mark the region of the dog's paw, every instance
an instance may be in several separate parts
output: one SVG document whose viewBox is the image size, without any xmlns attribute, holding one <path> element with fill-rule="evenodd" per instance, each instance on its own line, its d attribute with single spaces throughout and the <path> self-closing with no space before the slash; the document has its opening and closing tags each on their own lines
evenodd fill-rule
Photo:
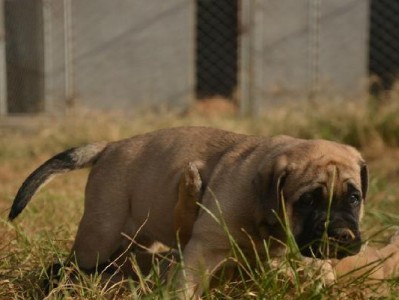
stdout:
<svg viewBox="0 0 399 300">
<path fill-rule="evenodd" d="M 337 276 L 332 263 L 331 260 L 324 260 L 305 257 L 303 260 L 304 264 L 303 268 L 304 272 L 308 278 L 312 278 L 315 280 L 320 280 L 323 286 L 329 286 L 334 284 L 337 280 Z"/>
<path fill-rule="evenodd" d="M 399 243 L 399 228 L 397 228 L 397 229 L 394 233 L 390 238 L 390 244 L 394 244 Z"/>
<path fill-rule="evenodd" d="M 44 279 L 42 284 L 45 295 L 48 295 L 52 289 L 56 288 L 58 286 L 62 276 L 63 272 L 63 265 L 59 263 L 55 263 L 46 269 L 46 278 Z"/>
</svg>

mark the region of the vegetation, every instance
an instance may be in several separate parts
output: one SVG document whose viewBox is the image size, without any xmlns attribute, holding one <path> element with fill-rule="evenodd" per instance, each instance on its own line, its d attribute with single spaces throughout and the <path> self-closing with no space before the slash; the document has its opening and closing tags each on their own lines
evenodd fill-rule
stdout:
<svg viewBox="0 0 399 300">
<path fill-rule="evenodd" d="M 40 299 L 44 297 L 44 291 L 40 281 L 46 278 L 45 269 L 53 262 L 62 262 L 68 255 L 83 208 L 83 193 L 88 171 L 83 170 L 61 176 L 40 191 L 21 216 L 12 224 L 7 221 L 7 215 L 14 196 L 24 178 L 36 167 L 50 156 L 69 147 L 100 140 L 116 140 L 164 127 L 191 125 L 206 125 L 244 133 L 268 135 L 285 134 L 307 138 L 323 138 L 347 143 L 359 148 L 368 162 L 371 175 L 369 196 L 366 205 L 366 212 L 363 222 L 363 235 L 375 246 L 383 245 L 399 224 L 399 186 L 397 182 L 399 175 L 399 92 L 394 92 L 386 99 L 370 99 L 368 103 L 335 101 L 294 104 L 289 107 L 280 108 L 276 107 L 256 118 L 238 117 L 230 115 L 206 116 L 194 112 L 182 113 L 168 110 L 136 114 L 74 110 L 61 117 L 40 116 L 27 118 L 15 117 L 17 125 L 11 124 L 6 120 L 0 120 L 0 275 L 0 299 Z M 286 260 L 280 261 L 276 267 L 269 267 L 258 261 L 258 268 L 252 269 L 243 264 L 241 280 L 221 284 L 218 288 L 208 292 L 205 299 L 319 299 L 326 298 L 359 299 L 366 298 L 373 289 L 383 286 L 383 294 L 379 288 L 376 295 L 394 299 L 399 297 L 398 280 L 391 280 L 372 286 L 361 278 L 356 282 L 350 282 L 326 285 L 318 274 L 310 271 L 292 256 L 288 255 Z M 155 263 L 152 275 L 142 276 L 138 282 L 129 282 L 127 290 L 122 290 L 119 285 L 113 285 L 111 280 L 101 280 L 101 274 L 89 276 L 81 273 L 75 281 L 62 280 L 56 289 L 49 294 L 49 299 L 68 298 L 84 299 L 143 298 L 156 299 L 173 298 L 173 292 L 167 284 L 161 283 Z"/>
</svg>

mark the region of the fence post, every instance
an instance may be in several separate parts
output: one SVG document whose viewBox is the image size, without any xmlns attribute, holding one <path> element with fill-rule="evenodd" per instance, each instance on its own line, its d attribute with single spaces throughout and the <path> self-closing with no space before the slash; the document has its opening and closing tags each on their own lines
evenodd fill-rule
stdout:
<svg viewBox="0 0 399 300">
<path fill-rule="evenodd" d="M 4 13 L 4 0 L 0 0 L 0 116 L 5 115 L 6 115 L 8 110 L 7 107 L 7 97 L 6 76 L 6 72 L 5 49 L 5 36 Z"/>
<path fill-rule="evenodd" d="M 239 60 L 240 64 L 239 69 L 239 98 L 240 114 L 244 116 L 251 115 L 252 111 L 252 81 L 253 77 L 252 56 L 253 22 L 252 24 L 253 12 L 253 1 L 242 1 L 241 2 L 239 33 L 240 56 Z"/>
</svg>

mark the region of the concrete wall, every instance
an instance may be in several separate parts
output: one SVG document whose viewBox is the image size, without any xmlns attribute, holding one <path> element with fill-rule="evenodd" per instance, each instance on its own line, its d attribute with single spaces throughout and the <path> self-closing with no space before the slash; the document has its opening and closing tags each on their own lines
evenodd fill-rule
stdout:
<svg viewBox="0 0 399 300">
<path fill-rule="evenodd" d="M 97 108 L 131 109 L 159 105 L 185 106 L 192 100 L 193 94 L 194 54 L 193 45 L 194 35 L 193 26 L 194 10 L 192 1 L 179 0 L 165 1 L 161 0 L 143 1 L 121 0 L 83 0 L 47 1 L 44 12 L 46 39 L 46 101 L 48 109 L 57 111 L 67 104 Z"/>
<path fill-rule="evenodd" d="M 368 42 L 368 1 L 362 0 L 343 0 L 325 1 L 309 0 L 287 1 L 272 0 L 268 1 L 255 1 L 256 5 L 254 12 L 256 22 L 252 31 L 253 36 L 252 59 L 254 83 L 252 87 L 254 100 L 254 106 L 261 106 L 266 104 L 283 103 L 288 100 L 298 99 L 314 95 L 341 95 L 347 97 L 351 97 L 365 92 L 365 81 L 368 76 L 367 68 Z"/>
<path fill-rule="evenodd" d="M 9 93 L 7 103 L 0 101 L 0 112 L 11 111 L 16 107 L 27 112 L 43 111 L 52 112 L 64 111 L 68 105 L 86 106 L 90 108 L 137 109 L 141 107 L 162 106 L 185 107 L 195 96 L 195 1 L 179 0 L 153 0 L 149 1 L 131 0 L 59 0 L 7 1 L 5 16 L 6 29 L 14 33 L 6 37 L 7 55 L 7 84 Z M 273 0 L 240 0 L 240 77 L 238 93 L 243 109 L 250 113 L 270 104 L 281 103 L 322 93 L 336 95 L 351 96 L 365 91 L 364 81 L 367 77 L 368 23 L 369 0 L 336 0 L 332 1 L 310 0 L 285 1 Z M 2 46 L 0 41 L 0 68 Z M 5 92 L 0 91 L 0 96 L 5 97 Z"/>
<path fill-rule="evenodd" d="M 84 1 L 72 1 L 73 67 L 74 91 L 78 104 L 100 107 L 133 108 L 137 106 L 168 105 L 172 104 L 176 106 L 187 103 L 191 100 L 194 86 L 193 81 L 193 42 L 194 38 L 193 25 L 193 2 L 184 0 L 166 1 L 162 0 L 142 1 L 120 0 L 115 1 L 103 0 L 88 0 Z"/>
</svg>

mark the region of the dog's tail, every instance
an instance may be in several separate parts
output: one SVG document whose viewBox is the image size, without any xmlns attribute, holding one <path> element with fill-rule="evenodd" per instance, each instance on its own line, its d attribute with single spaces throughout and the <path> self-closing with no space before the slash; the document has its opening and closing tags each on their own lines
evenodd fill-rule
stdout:
<svg viewBox="0 0 399 300">
<path fill-rule="evenodd" d="M 74 170 L 92 166 L 98 159 L 108 143 L 104 142 L 99 142 L 70 149 L 56 155 L 41 165 L 26 178 L 19 190 L 13 202 L 11 210 L 8 217 L 11 220 L 15 219 L 22 211 L 26 206 L 33 196 L 43 185 L 51 180 L 54 176 Z"/>
</svg>

